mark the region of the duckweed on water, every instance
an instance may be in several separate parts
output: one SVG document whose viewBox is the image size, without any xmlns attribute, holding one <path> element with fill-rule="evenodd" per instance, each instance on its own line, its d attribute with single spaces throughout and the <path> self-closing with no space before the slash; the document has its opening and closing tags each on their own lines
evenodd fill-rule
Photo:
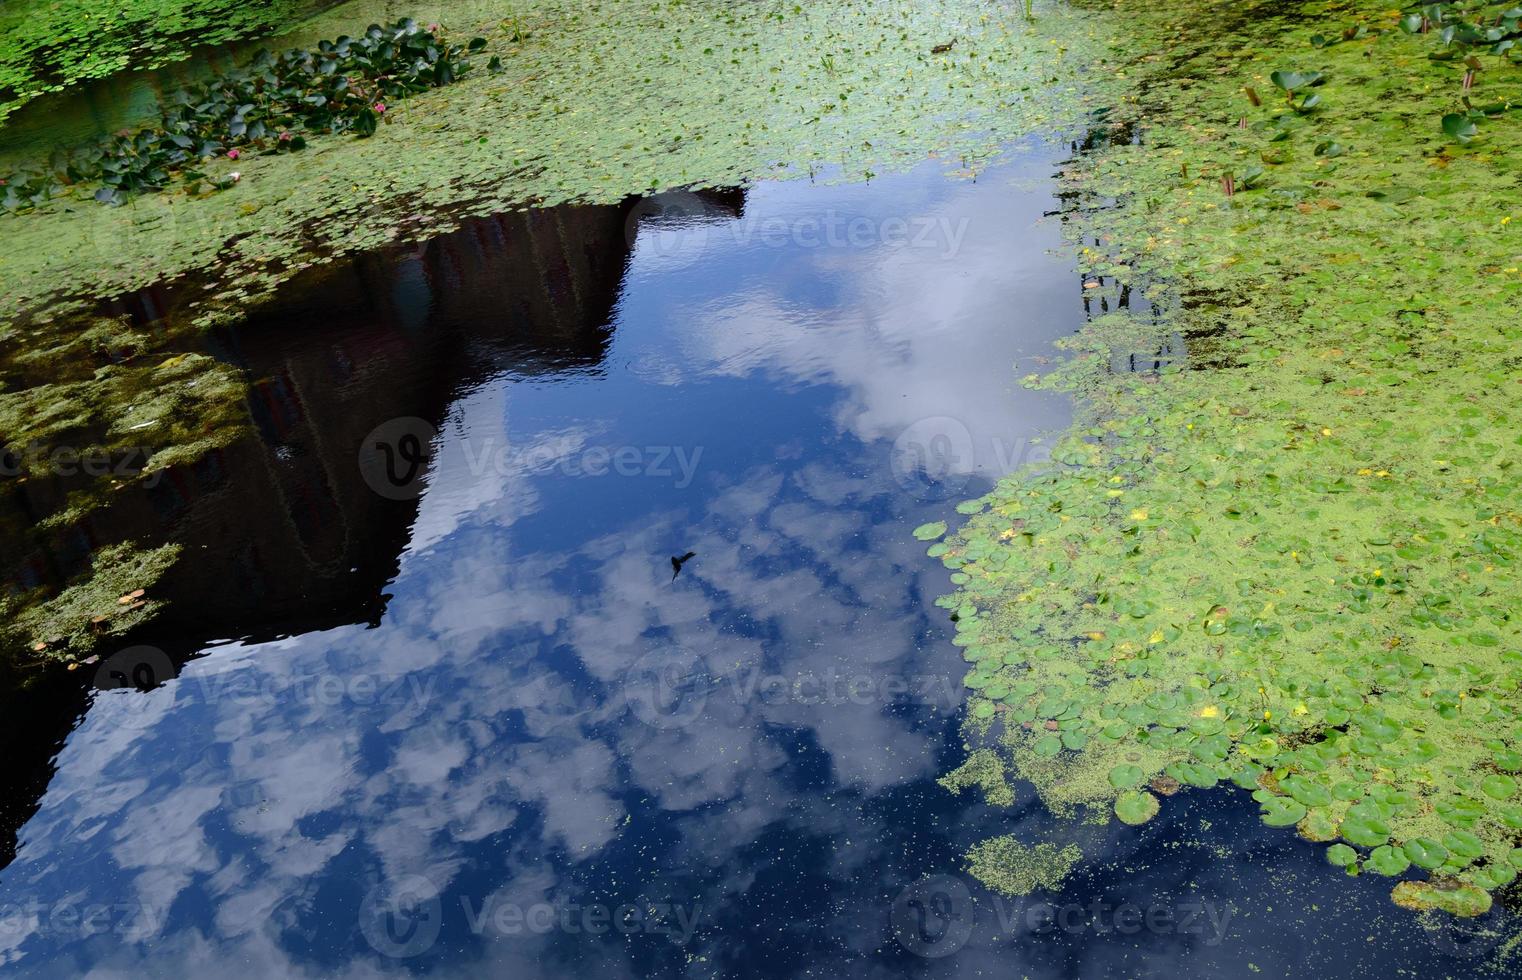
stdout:
<svg viewBox="0 0 1522 980">
<path fill-rule="evenodd" d="M 972 728 L 997 732 L 1008 765 L 1058 810 L 1103 806 L 1135 824 L 1165 805 L 1147 787 L 1204 789 L 1230 783 L 1253 795 L 1265 822 L 1329 844 L 1328 861 L 1355 871 L 1405 877 L 1392 894 L 1402 905 L 1478 915 L 1517 874 L 1522 838 L 1522 631 L 1515 611 L 1522 546 L 1522 422 L 1521 223 L 1522 119 L 1504 112 L 1467 144 L 1450 139 L 1437 120 L 1469 102 L 1508 106 L 1522 98 L 1522 71 L 1482 54 L 1478 71 L 1444 56 L 1440 39 L 1396 29 L 1402 14 L 1362 1 L 1308 6 L 1291 22 L 1266 5 L 1214 4 L 1184 12 L 1120 0 L 1131 56 L 1115 75 L 1116 131 L 1139 125 L 1141 141 L 1118 140 L 1074 162 L 1065 177 L 1076 203 L 1067 223 L 1084 271 L 1109 307 L 1070 342 L 1071 361 L 1036 384 L 1077 392 L 1083 414 L 1045 470 L 1016 473 L 975 504 L 968 524 L 932 550 L 964 580 L 947 599 L 968 662 Z M 1322 74 L 1309 108 L 1301 84 L 1286 87 L 1296 101 L 1267 99 L 1276 70 Z M 1167 363 L 1178 337 L 1188 346 L 1189 369 Z M 1504 11 L 1469 5 L 1477 23 Z"/>
</svg>

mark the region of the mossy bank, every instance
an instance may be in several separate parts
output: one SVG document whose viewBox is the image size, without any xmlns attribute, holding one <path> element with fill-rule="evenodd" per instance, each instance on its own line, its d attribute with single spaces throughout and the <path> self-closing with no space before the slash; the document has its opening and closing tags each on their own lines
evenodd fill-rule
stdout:
<svg viewBox="0 0 1522 980">
<path fill-rule="evenodd" d="M 930 549 L 950 567 L 959 590 L 947 599 L 970 669 L 970 720 L 1056 810 L 1102 807 L 1131 824 L 1148 821 L 1171 793 L 1234 784 L 1253 795 L 1267 824 L 1327 844 L 1326 859 L 1350 872 L 1389 875 L 1402 905 L 1481 913 L 1522 868 L 1522 631 L 1517 613 L 1522 537 L 1522 319 L 1522 114 L 1522 70 L 1486 47 L 1454 52 L 1436 25 L 1400 23 L 1410 13 L 1367 2 L 1285 5 L 1119 3 L 1106 10 L 1130 25 L 1110 81 L 1110 140 L 1075 159 L 1063 178 L 1072 193 L 1066 219 L 1096 312 L 1058 371 L 1027 383 L 1074 391 L 1082 414 L 1045 467 L 1019 472 L 962 509 L 967 524 Z M 1477 5 L 1449 17 L 1500 24 L 1506 6 Z M 1466 104 L 1495 110 L 1456 135 L 1445 115 L 1466 115 Z"/>
</svg>

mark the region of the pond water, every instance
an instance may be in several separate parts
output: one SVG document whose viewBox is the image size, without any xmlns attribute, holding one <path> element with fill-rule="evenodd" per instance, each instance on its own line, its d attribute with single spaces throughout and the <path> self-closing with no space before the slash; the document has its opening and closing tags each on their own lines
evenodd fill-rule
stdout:
<svg viewBox="0 0 1522 980">
<path fill-rule="evenodd" d="M 1142 829 L 1057 820 L 1026 792 L 1006 811 L 939 789 L 934 779 L 961 762 L 962 661 L 934 599 L 950 586 L 909 532 L 1042 450 L 1069 410 L 1060 398 L 1019 388 L 1093 306 L 1062 243 L 1049 177 L 1064 148 L 1033 144 L 973 182 L 944 179 L 937 166 L 855 187 L 786 183 L 478 219 L 445 236 L 312 269 L 248 323 L 208 338 L 209 349 L 248 372 L 254 435 L 112 509 L 114 527 L 182 541 L 193 555 L 165 586 L 176 610 L 103 665 L 101 676 L 161 680 L 47 703 L 74 724 L 11 728 L 8 814 L 16 855 L 0 875 L 0 959 L 9 975 L 369 975 L 394 972 L 525 977 L 883 976 L 1176 977 L 1477 975 L 1492 962 L 1503 917 L 1430 929 L 1389 903 L 1387 878 L 1345 879 L 1314 845 L 1261 825 L 1246 794 L 1182 792 Z M 993 895 L 963 871 L 968 846 L 1007 833 L 1083 848 L 1084 858 L 1059 891 L 1014 899 Z M 122 300 L 120 308 L 147 322 L 174 315 L 179 296 L 168 286 Z"/>
</svg>

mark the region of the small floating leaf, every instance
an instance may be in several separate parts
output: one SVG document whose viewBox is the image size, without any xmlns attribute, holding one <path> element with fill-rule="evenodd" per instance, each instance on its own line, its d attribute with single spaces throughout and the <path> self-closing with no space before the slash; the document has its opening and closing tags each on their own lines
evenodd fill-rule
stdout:
<svg viewBox="0 0 1522 980">
<path fill-rule="evenodd" d="M 1326 856 L 1329 863 L 1340 867 L 1349 868 L 1357 862 L 1358 854 L 1354 849 L 1345 844 L 1339 843 L 1331 846 L 1327 851 Z"/>
<path fill-rule="evenodd" d="M 1129 764 L 1122 764 L 1114 767 L 1109 774 L 1109 782 L 1117 789 L 1130 789 L 1139 785 L 1144 777 L 1144 773 L 1140 767 Z"/>
<path fill-rule="evenodd" d="M 943 521 L 938 521 L 921 525 L 912 532 L 914 537 L 921 541 L 930 541 L 938 539 L 947 532 L 947 524 Z"/>
<path fill-rule="evenodd" d="M 1296 824 L 1306 816 L 1307 811 L 1305 806 L 1290 798 L 1275 796 L 1262 804 L 1262 819 L 1265 824 L 1275 827 L 1288 827 Z"/>
<path fill-rule="evenodd" d="M 1121 793 L 1117 799 L 1114 807 L 1117 817 L 1126 824 L 1135 826 L 1148 822 L 1160 811 L 1160 804 L 1156 797 L 1146 792 L 1132 790 Z"/>
<path fill-rule="evenodd" d="M 1383 844 L 1373 850 L 1366 862 L 1366 866 L 1380 874 L 1393 877 L 1402 873 L 1412 864 L 1402 849 Z"/>
<path fill-rule="evenodd" d="M 1434 870 L 1448 860 L 1448 850 L 1438 841 L 1425 837 L 1418 837 L 1405 843 L 1402 849 L 1411 862 L 1426 870 Z"/>
</svg>

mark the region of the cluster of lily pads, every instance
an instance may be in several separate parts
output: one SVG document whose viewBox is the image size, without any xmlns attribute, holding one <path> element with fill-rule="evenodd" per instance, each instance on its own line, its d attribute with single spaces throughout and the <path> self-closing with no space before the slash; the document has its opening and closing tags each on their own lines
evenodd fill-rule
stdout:
<svg viewBox="0 0 1522 980">
<path fill-rule="evenodd" d="M 177 179 L 186 182 L 190 191 L 226 189 L 239 179 L 236 172 L 210 173 L 203 169 L 208 161 L 224 156 L 235 160 L 246 151 L 273 154 L 302 150 L 311 134 L 348 132 L 363 137 L 373 135 L 389 104 L 429 88 L 450 84 L 471 69 L 470 56 L 487 46 L 484 37 L 453 45 L 443 40 L 436 25 L 423 28 L 410 18 L 389 26 L 371 25 L 359 36 L 320 42 L 316 50 L 291 50 L 279 55 L 261 51 L 246 68 L 221 75 L 172 96 L 163 108 L 160 123 L 134 132 L 124 131 L 67 153 L 58 151 L 41 171 L 16 173 L 0 181 L 0 205 L 10 212 L 27 209 L 82 186 L 95 186 L 95 200 L 118 205 L 134 194 L 161 190 Z"/>
<path fill-rule="evenodd" d="M 1418 5 L 1399 19 L 1399 29 L 1410 35 L 1433 35 L 1442 46 L 1426 55 L 1433 62 L 1461 62 L 1465 68 L 1457 101 L 1463 109 L 1443 114 L 1441 121 L 1442 131 L 1457 142 L 1468 143 L 1478 135 L 1478 123 L 1522 106 L 1509 100 L 1475 103 L 1470 96 L 1479 73 L 1485 67 L 1478 55 L 1488 54 L 1522 66 L 1522 7 L 1482 2 L 1435 3 Z M 1303 114 L 1315 109 L 1321 102 L 1320 96 L 1306 90 L 1325 81 L 1321 71 L 1274 71 L 1270 79 L 1285 95 L 1295 112 Z M 1331 37 L 1315 33 L 1310 39 L 1312 45 L 1321 50 L 1339 43 L 1373 38 L 1381 33 L 1380 29 L 1357 25 Z"/>
<path fill-rule="evenodd" d="M 1176 43 L 1167 15 L 1139 14 L 1158 33 L 1127 67 L 1168 96 L 1128 93 L 1151 139 L 1118 141 L 1074 162 L 1071 183 L 1085 279 L 1107 290 L 1111 280 L 1171 311 L 1158 323 L 1119 310 L 1097 317 L 1068 343 L 1074 358 L 1036 384 L 1080 393 L 1080 423 L 1056 445 L 1050 465 L 1015 474 L 957 509 L 969 519 L 949 537 L 942 521 L 916 529 L 958 589 L 943 599 L 968 662 L 969 724 L 1001 748 L 1013 775 L 1029 780 L 1053 809 L 1102 806 L 1130 825 L 1152 820 L 1170 794 L 1220 786 L 1251 794 L 1266 825 L 1296 829 L 1348 873 L 1392 876 L 1397 903 L 1477 915 L 1522 871 L 1522 629 L 1512 607 L 1522 552 L 1522 491 L 1510 473 L 1521 460 L 1522 398 L 1512 368 L 1522 343 L 1514 312 L 1522 282 L 1504 239 L 1515 201 L 1494 179 L 1516 160 L 1516 139 L 1497 133 L 1492 166 L 1434 166 L 1421 132 L 1433 107 L 1455 97 L 1440 59 L 1410 59 L 1408 44 L 1334 45 L 1319 72 L 1281 70 L 1297 43 L 1281 22 L 1252 20 L 1179 63 L 1150 55 Z M 1239 120 L 1242 74 L 1268 75 L 1294 109 L 1263 125 L 1284 129 L 1321 112 L 1317 89 L 1330 75 L 1362 82 L 1342 91 L 1313 153 L 1283 150 L 1273 192 L 1228 209 L 1200 188 L 1263 154 Z M 1144 375 L 1116 372 L 1116 354 L 1152 350 L 1178 334 L 1189 338 L 1194 371 L 1175 365 Z M 1446 223 L 1457 199 L 1476 207 L 1455 226 Z M 1371 19 L 1385 13 L 1367 1 L 1354 6 Z M 1164 281 L 1191 297 L 1178 307 Z M 1389 109 L 1403 91 L 1412 105 Z"/>
</svg>

